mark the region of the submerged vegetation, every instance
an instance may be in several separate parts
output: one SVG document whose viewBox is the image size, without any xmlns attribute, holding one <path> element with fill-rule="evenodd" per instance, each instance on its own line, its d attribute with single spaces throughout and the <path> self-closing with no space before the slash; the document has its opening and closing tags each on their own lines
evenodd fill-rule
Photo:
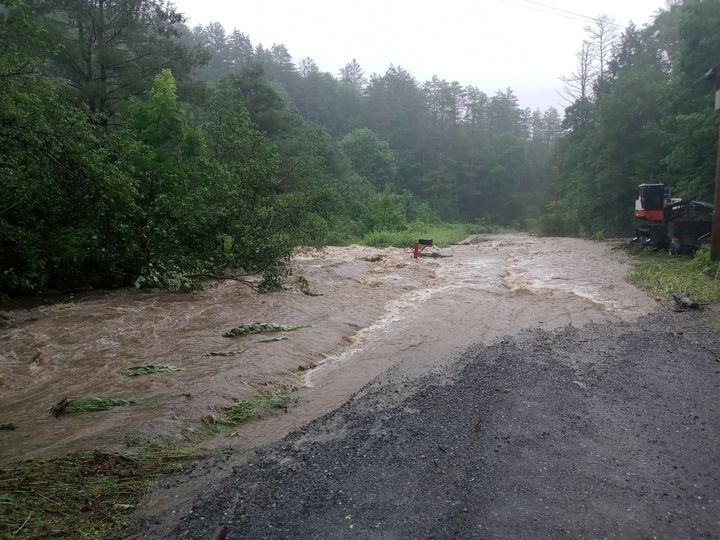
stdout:
<svg viewBox="0 0 720 540">
<path fill-rule="evenodd" d="M 294 400 L 292 394 L 295 388 L 287 387 L 271 389 L 265 393 L 260 394 L 254 398 L 249 400 L 240 400 L 223 409 L 222 413 L 215 423 L 216 429 L 220 427 L 234 427 L 252 418 L 263 416 L 276 410 L 285 407 Z"/>
<path fill-rule="evenodd" d="M 278 336 L 276 337 L 270 337 L 258 340 L 258 343 L 268 343 L 282 341 L 287 340 L 290 338 L 287 336 Z"/>
<path fill-rule="evenodd" d="M 256 323 L 240 325 L 229 330 L 222 335 L 225 337 L 236 337 L 246 335 L 271 332 L 285 332 L 294 331 L 304 327 L 300 326 L 290 325 L 285 324 L 267 323 L 256 322 Z"/>
<path fill-rule="evenodd" d="M 179 371 L 182 369 L 172 365 L 162 364 L 143 364 L 145 365 L 132 366 L 126 369 L 127 375 L 132 376 L 146 375 L 160 373 L 170 373 Z"/>
<path fill-rule="evenodd" d="M 235 350 L 219 351 L 215 351 L 211 352 L 206 356 L 221 357 L 231 357 L 238 356 L 243 353 L 247 351 L 247 348 L 243 348 Z"/>
<path fill-rule="evenodd" d="M 136 401 L 123 398 L 111 397 L 75 397 L 73 398 L 65 398 L 52 407 L 50 413 L 56 417 L 81 413 L 99 412 L 133 405 Z"/>
<path fill-rule="evenodd" d="M 641 250 L 636 253 L 635 267 L 628 276 L 628 281 L 642 288 L 658 299 L 670 299 L 673 294 L 686 293 L 693 299 L 700 302 L 720 302 L 720 281 L 718 277 L 720 270 L 720 263 L 709 261 L 709 252 L 705 249 L 698 252 L 694 258 L 672 256 L 663 252 L 647 251 Z"/>
<path fill-rule="evenodd" d="M 178 470 L 186 463 L 199 457 L 196 453 L 180 450 L 157 447 L 150 447 L 136 454 L 121 454 L 96 451 L 66 455 L 62 457 L 46 460 L 38 459 L 26 461 L 0 470 L 0 535 L 4 538 L 16 537 L 33 538 L 87 538 L 120 537 L 123 522 L 149 487 L 161 477 Z"/>
</svg>

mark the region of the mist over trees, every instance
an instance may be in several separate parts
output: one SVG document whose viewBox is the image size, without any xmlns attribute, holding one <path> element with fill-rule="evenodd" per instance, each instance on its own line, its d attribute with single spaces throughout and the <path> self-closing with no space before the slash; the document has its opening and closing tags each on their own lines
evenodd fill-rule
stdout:
<svg viewBox="0 0 720 540">
<path fill-rule="evenodd" d="M 620 28 L 608 17 L 599 18 L 577 56 L 577 69 L 565 78 L 566 113 L 523 109 L 510 87 L 489 95 L 477 87 L 436 77 L 420 82 L 403 67 L 392 65 L 383 73 L 367 73 L 353 57 L 336 74 L 323 71 L 312 58 L 294 59 L 286 46 L 255 43 L 239 29 L 226 29 L 218 22 L 192 28 L 168 0 L 0 0 L 0 294 L 17 295 L 52 289 L 133 284 L 184 289 L 231 266 L 264 274 L 263 288 L 278 288 L 287 272 L 285 264 L 295 246 L 354 242 L 377 230 L 401 230 L 416 221 L 488 222 L 566 234 L 599 231 L 628 233 L 637 183 L 663 180 L 684 195 L 710 195 L 717 118 L 712 111 L 711 91 L 695 81 L 718 60 L 720 4 L 709 0 L 677 2 L 645 29 Z"/>
<path fill-rule="evenodd" d="M 357 169 L 358 159 L 353 160 L 353 169 L 380 189 L 408 190 L 431 206 L 439 217 L 450 220 L 475 220 L 483 218 L 501 224 L 522 223 L 529 217 L 537 217 L 542 208 L 540 201 L 547 190 L 546 158 L 551 144 L 560 131 L 560 115 L 556 110 L 536 111 L 521 108 L 512 90 L 508 88 L 489 96 L 477 88 L 434 77 L 429 81 L 419 82 L 404 68 L 391 65 L 384 74 L 367 74 L 354 58 L 335 75 L 321 71 L 313 59 L 305 58 L 295 63 L 286 46 L 273 44 L 269 49 L 261 44 L 253 47 L 250 38 L 237 30 L 227 31 L 218 23 L 192 28 L 193 42 L 214 60 L 198 71 L 198 78 L 209 82 L 242 66 L 252 65 L 261 70 L 263 79 L 280 84 L 305 121 L 320 126 L 337 141 L 357 129 L 368 129 L 388 145 L 395 158 L 397 172 L 391 182 L 370 178 Z M 245 45 L 241 50 L 233 45 L 239 38 Z"/>
</svg>

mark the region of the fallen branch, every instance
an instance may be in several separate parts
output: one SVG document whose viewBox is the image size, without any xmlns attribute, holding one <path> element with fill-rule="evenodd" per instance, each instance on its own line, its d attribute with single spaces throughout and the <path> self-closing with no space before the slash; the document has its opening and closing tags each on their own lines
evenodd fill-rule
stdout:
<svg viewBox="0 0 720 540">
<path fill-rule="evenodd" d="M 17 535 L 18 535 L 28 523 L 33 513 L 34 512 L 30 512 L 28 516 L 21 526 L 12 534 Z"/>
</svg>

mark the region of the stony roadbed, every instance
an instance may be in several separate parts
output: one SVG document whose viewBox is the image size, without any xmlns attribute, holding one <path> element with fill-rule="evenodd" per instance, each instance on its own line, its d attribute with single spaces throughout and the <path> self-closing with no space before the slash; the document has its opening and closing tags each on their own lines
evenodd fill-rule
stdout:
<svg viewBox="0 0 720 540">
<path fill-rule="evenodd" d="M 191 508 L 166 512 L 146 523 L 145 538 L 209 538 L 221 525 L 228 530 L 227 538 L 436 538 L 459 537 L 504 538 L 720 538 L 720 310 L 712 306 L 705 311 L 676 313 L 668 309 L 633 323 L 591 324 L 579 329 L 571 326 L 555 331 L 531 330 L 486 346 L 471 346 L 450 371 L 411 379 L 400 364 L 376 379 L 339 409 L 274 444 L 259 449 L 249 461 L 196 497 Z M 229 456 L 218 455 L 195 465 L 195 469 L 212 469 Z M 166 481 L 166 487 L 184 482 L 180 477 Z"/>
</svg>

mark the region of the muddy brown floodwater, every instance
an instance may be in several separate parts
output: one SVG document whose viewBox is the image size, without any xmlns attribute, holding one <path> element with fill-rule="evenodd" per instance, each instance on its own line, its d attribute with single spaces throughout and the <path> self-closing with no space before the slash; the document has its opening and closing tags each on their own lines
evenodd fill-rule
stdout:
<svg viewBox="0 0 720 540">
<path fill-rule="evenodd" d="M 13 422 L 18 428 L 0 437 L 0 462 L 90 448 L 122 448 L 153 440 L 187 442 L 202 428 L 202 418 L 239 399 L 248 399 L 275 385 L 298 382 L 292 370 L 301 365 L 313 365 L 288 412 L 254 421 L 203 444 L 248 449 L 278 438 L 335 408 L 384 370 L 401 363 L 410 375 L 441 369 L 469 344 L 483 342 L 533 326 L 548 328 L 605 320 L 632 320 L 653 310 L 655 301 L 623 280 L 629 268 L 627 257 L 611 243 L 510 234 L 473 237 L 440 252 L 451 257 L 411 259 L 408 251 L 354 246 L 298 253 L 292 262 L 295 276 L 305 276 L 318 296 L 306 296 L 297 289 L 261 295 L 241 284 L 230 281 L 209 285 L 203 291 L 188 295 L 130 290 L 89 294 L 71 302 L 25 309 L 18 307 L 3 312 L 0 323 L 0 424 Z M 56 418 L 49 414 L 50 407 L 64 397 L 100 395 L 132 398 L 136 404 L 124 410 Z M 225 338 L 223 332 L 239 324 L 257 321 L 305 325 L 282 341 L 258 344 L 259 337 Z M 129 377 L 123 371 L 132 365 L 167 362 L 183 369 L 176 373 Z M 210 357 L 209 351 L 248 348 L 237 357 Z"/>
</svg>

